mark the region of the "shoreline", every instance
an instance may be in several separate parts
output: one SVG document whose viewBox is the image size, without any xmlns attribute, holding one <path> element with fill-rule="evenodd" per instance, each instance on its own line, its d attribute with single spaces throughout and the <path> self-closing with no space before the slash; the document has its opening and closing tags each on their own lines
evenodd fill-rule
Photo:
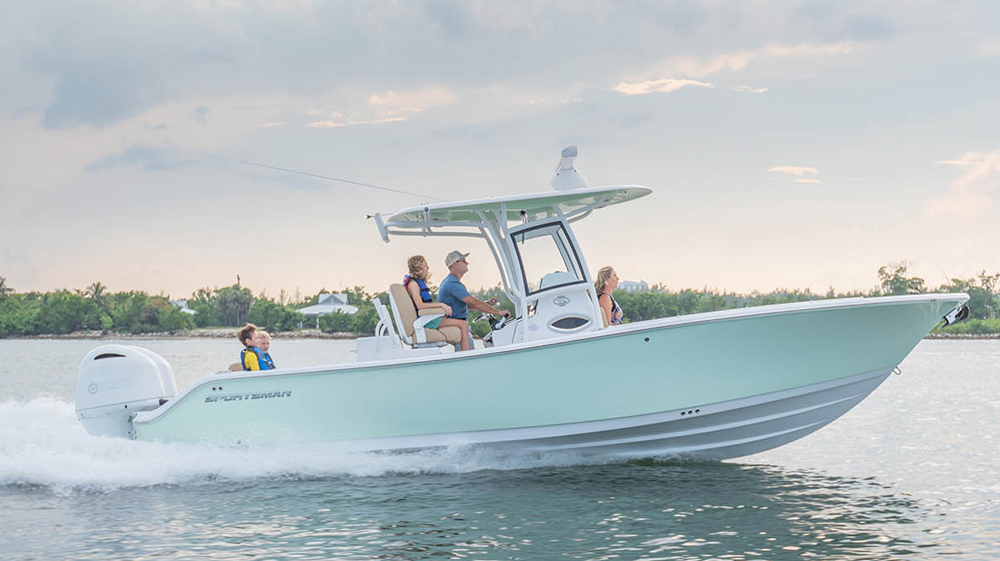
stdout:
<svg viewBox="0 0 1000 561">
<path fill-rule="evenodd" d="M 43 334 L 19 337 L 0 338 L 0 340 L 117 340 L 125 339 L 138 340 L 167 339 L 194 339 L 199 338 L 222 339 L 236 338 L 237 328 L 209 328 L 207 329 L 184 330 L 171 332 L 160 332 L 136 334 L 114 333 L 106 333 L 98 331 L 83 331 L 64 334 Z M 366 335 L 347 332 L 338 332 L 326 333 L 316 329 L 304 329 L 291 332 L 280 332 L 270 333 L 273 339 L 326 339 L 353 340 Z"/>
<path fill-rule="evenodd" d="M 222 339 L 235 338 L 237 328 L 206 328 L 201 329 L 151 333 L 134 334 L 106 333 L 98 331 L 84 331 L 65 334 L 45 334 L 29 336 L 0 338 L 2 340 L 119 340 L 123 339 L 138 340 L 215 338 Z M 335 340 L 353 340 L 372 335 L 346 332 L 336 332 L 328 333 L 315 329 L 303 329 L 292 332 L 281 332 L 271 333 L 272 338 L 289 340 L 298 339 Z M 1000 339 L 1000 333 L 986 334 L 965 334 L 929 333 L 922 339 L 953 340 L 983 340 Z"/>
<path fill-rule="evenodd" d="M 950 339 L 973 340 L 977 340 L 1000 339 L 1000 333 L 982 334 L 961 334 L 939 333 L 931 333 L 924 336 L 924 339 Z"/>
</svg>

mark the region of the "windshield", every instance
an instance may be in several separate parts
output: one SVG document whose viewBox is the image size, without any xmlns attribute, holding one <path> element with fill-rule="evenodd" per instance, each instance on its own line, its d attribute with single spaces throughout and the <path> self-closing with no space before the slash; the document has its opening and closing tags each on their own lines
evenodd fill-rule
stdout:
<svg viewBox="0 0 1000 561">
<path fill-rule="evenodd" d="M 586 281 L 576 252 L 561 221 L 530 228 L 516 232 L 513 237 L 520 262 L 528 295 L 552 288 Z"/>
</svg>

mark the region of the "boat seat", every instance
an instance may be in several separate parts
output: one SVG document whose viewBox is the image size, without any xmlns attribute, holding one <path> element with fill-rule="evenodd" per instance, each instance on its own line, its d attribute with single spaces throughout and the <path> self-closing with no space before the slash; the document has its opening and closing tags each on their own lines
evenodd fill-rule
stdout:
<svg viewBox="0 0 1000 561">
<path fill-rule="evenodd" d="M 440 346 L 459 343 L 461 339 L 461 330 L 455 326 L 445 326 L 434 329 L 424 327 L 425 324 L 433 319 L 442 315 L 433 313 L 419 316 L 408 294 L 402 284 L 395 283 L 389 286 L 390 303 L 396 324 L 399 328 L 399 336 L 405 343 L 414 347 L 429 346 Z"/>
<path fill-rule="evenodd" d="M 233 372 L 238 371 L 242 371 L 243 367 L 241 363 L 240 362 L 236 362 L 229 365 L 228 370 Z"/>
<path fill-rule="evenodd" d="M 372 299 L 373 305 L 379 318 L 379 322 L 376 326 L 375 333 L 376 337 L 389 337 L 393 340 L 392 348 L 400 349 L 403 347 L 401 338 L 398 334 L 393 324 L 389 311 L 377 296 Z"/>
<path fill-rule="evenodd" d="M 600 308 L 603 325 L 603 327 L 607 328 L 610 324 L 609 319 L 606 312 L 603 307 Z"/>
</svg>

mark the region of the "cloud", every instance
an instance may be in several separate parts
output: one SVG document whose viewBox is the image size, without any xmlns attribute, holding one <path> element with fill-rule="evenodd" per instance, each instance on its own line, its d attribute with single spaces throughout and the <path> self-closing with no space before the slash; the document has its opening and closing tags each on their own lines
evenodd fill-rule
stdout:
<svg viewBox="0 0 1000 561">
<path fill-rule="evenodd" d="M 211 112 L 211 108 L 204 106 L 199 106 L 193 111 L 192 118 L 198 123 L 202 125 L 207 124 L 207 118 Z"/>
<path fill-rule="evenodd" d="M 328 129 L 335 128 L 339 128 L 347 126 L 347 122 L 343 122 L 328 120 L 324 120 L 320 121 L 316 121 L 303 125 L 307 128 L 323 128 Z"/>
<path fill-rule="evenodd" d="M 991 39 L 981 43 L 974 48 L 974 55 L 978 58 L 995 58 L 1000 57 L 1000 39 Z"/>
<path fill-rule="evenodd" d="M 485 144 L 492 143 L 500 134 L 500 130 L 496 125 L 481 123 L 476 123 L 472 124 L 464 124 L 435 130 L 430 133 L 431 137 L 436 138 L 454 139 L 475 144 Z"/>
<path fill-rule="evenodd" d="M 458 102 L 455 93 L 507 84 L 531 84 L 530 98 L 550 99 L 554 92 L 602 90 L 619 83 L 618 92 L 661 93 L 692 85 L 709 88 L 706 76 L 743 70 L 761 56 L 847 52 L 851 44 L 811 44 L 762 50 L 759 37 L 795 37 L 788 14 L 766 19 L 697 2 L 619 4 L 605 0 L 526 3 L 509 0 L 440 1 L 428 4 L 392 1 L 337 5 L 307 0 L 250 2 L 187 0 L 182 2 L 68 5 L 57 12 L 26 2 L 22 19 L 33 32 L 23 48 L 11 49 L 17 68 L 48 81 L 47 95 L 17 95 L 32 100 L 50 128 L 104 127 L 165 104 L 244 93 L 297 97 L 318 106 L 340 104 L 338 88 L 361 90 L 379 112 L 365 113 L 350 105 L 359 122 L 395 122 L 394 117 Z M 275 113 L 253 119 L 250 123 L 295 121 L 291 114 Z M 325 125 L 343 123 L 324 112 L 308 121 Z M 214 121 L 225 108 L 212 104 L 212 114 L 196 116 L 199 122 Z M 706 45 L 730 44 L 727 52 L 705 54 Z M 644 73 L 622 74 L 621 68 L 649 69 Z M 576 102 L 580 97 L 571 93 L 558 103 Z M 100 27 L 78 25 L 81 21 L 101 21 Z M 660 60 L 663 53 L 692 53 Z M 400 90 L 417 92 L 417 96 L 399 94 Z M 27 82 L 17 78 L 15 89 Z M 737 91 L 760 93 L 760 88 Z"/>
<path fill-rule="evenodd" d="M 943 165 L 960 166 L 964 166 L 975 165 L 975 162 L 971 161 L 957 160 L 943 160 L 935 162 L 935 165 Z"/>
<path fill-rule="evenodd" d="M 653 112 L 645 111 L 640 112 L 632 112 L 614 113 L 610 115 L 609 121 L 618 127 L 625 129 L 639 127 L 653 120 Z"/>
<path fill-rule="evenodd" d="M 9 263 L 28 264 L 31 260 L 29 255 L 25 254 L 11 252 L 7 247 L 3 247 L 3 251 L 2 251 L 4 259 Z"/>
<path fill-rule="evenodd" d="M 239 26 L 227 23 L 221 14 L 202 11 L 187 3 L 142 4 L 98 2 L 88 5 L 65 4 L 56 11 L 43 6 L 28 8 L 34 36 L 19 49 L 21 67 L 28 72 L 49 77 L 52 81 L 51 94 L 44 97 L 44 127 L 62 129 L 86 125 L 104 127 L 140 113 L 150 107 L 184 98 L 187 94 L 211 91 L 229 77 L 241 57 L 245 59 L 246 38 Z"/>
<path fill-rule="evenodd" d="M 764 46 L 763 50 L 763 54 L 770 56 L 783 58 L 788 57 L 811 57 L 840 54 L 850 54 L 856 51 L 856 45 L 846 42 L 839 42 L 830 44 L 812 44 L 806 43 L 788 46 L 774 43 L 769 43 Z"/>
<path fill-rule="evenodd" d="M 392 116 L 380 119 L 351 119 L 338 121 L 330 120 L 315 121 L 305 125 L 306 128 L 324 128 L 328 129 L 362 125 L 377 125 L 408 121 L 406 117 L 400 116 Z"/>
<path fill-rule="evenodd" d="M 359 107 L 355 99 L 353 104 L 358 108 L 354 111 L 336 111 L 325 114 L 310 108 L 308 114 L 312 116 L 324 115 L 328 118 L 311 121 L 304 126 L 308 128 L 340 128 L 349 126 L 385 124 L 408 121 L 412 115 L 456 102 L 459 98 L 454 92 L 442 88 L 432 87 L 408 91 L 391 91 L 371 93 L 365 99 L 364 104 Z M 346 100 L 346 104 L 350 105 L 352 100 Z"/>
<path fill-rule="evenodd" d="M 948 193 L 943 197 L 923 201 L 924 214 L 933 219 L 947 219 L 957 217 L 981 217 L 992 212 L 994 193 L 1000 189 L 1000 148 L 987 153 L 966 153 L 958 160 L 945 160 L 940 162 L 964 167 L 960 176 L 949 184 Z"/>
<path fill-rule="evenodd" d="M 133 145 L 120 153 L 108 155 L 93 163 L 86 165 L 84 169 L 89 172 L 95 172 L 124 167 L 138 166 L 147 171 L 157 171 L 182 168 L 205 163 L 201 160 L 185 158 L 178 155 L 177 151 L 169 148 L 159 148 L 141 145 Z"/>
<path fill-rule="evenodd" d="M 669 76 L 679 76 L 699 79 L 725 71 L 732 72 L 740 72 L 747 68 L 751 62 L 765 58 L 820 57 L 853 53 L 857 49 L 853 43 L 838 42 L 829 44 L 821 44 L 803 43 L 791 45 L 784 45 L 776 43 L 768 43 L 756 49 L 745 49 L 733 52 L 706 56 L 684 55 L 672 56 L 661 62 L 652 70 L 650 75 Z"/>
<path fill-rule="evenodd" d="M 389 91 L 382 93 L 372 93 L 368 98 L 368 106 L 387 108 L 392 111 L 404 110 L 409 111 L 420 111 L 453 103 L 458 100 L 458 96 L 452 91 L 437 87 L 430 87 L 409 92 Z"/>
<path fill-rule="evenodd" d="M 714 88 L 713 84 L 687 79 L 665 79 L 637 82 L 632 83 L 626 82 L 622 82 L 611 89 L 625 95 L 643 95 L 655 93 L 671 93 L 687 86 L 693 86 L 707 88 Z"/>
<path fill-rule="evenodd" d="M 528 105 L 563 105 L 573 103 L 579 103 L 583 102 L 583 98 L 576 95 L 568 95 L 557 94 L 553 95 L 540 95 L 529 98 L 524 102 Z"/>
<path fill-rule="evenodd" d="M 732 72 L 737 72 L 745 69 L 750 62 L 759 55 L 749 51 L 740 51 L 733 53 L 727 53 L 706 57 L 702 57 L 690 55 L 674 56 L 667 59 L 659 64 L 654 73 L 660 75 L 682 76 L 692 78 L 702 78 L 726 70 Z"/>
<path fill-rule="evenodd" d="M 724 72 L 733 73 L 743 71 L 754 61 L 768 58 L 779 59 L 798 57 L 803 58 L 813 58 L 854 53 L 857 48 L 853 43 L 845 42 L 824 44 L 804 43 L 789 45 L 768 43 L 756 49 L 746 49 L 709 56 L 685 55 L 672 56 L 658 63 L 645 73 L 646 77 L 669 76 L 668 78 L 627 79 L 620 82 L 613 90 L 626 95 L 672 92 L 689 85 L 711 88 L 715 87 L 711 82 L 699 81 L 706 77 Z M 760 94 L 769 91 L 766 87 L 756 88 L 743 85 L 732 87 L 733 91 Z"/>
<path fill-rule="evenodd" d="M 821 184 L 822 182 L 821 180 L 817 179 L 803 179 L 799 178 L 797 179 L 793 179 L 794 184 L 795 183 L 810 184 Z"/>
<path fill-rule="evenodd" d="M 816 175 L 819 173 L 817 169 L 813 167 L 795 166 L 777 166 L 767 169 L 768 172 L 775 172 L 795 176 Z"/>
</svg>

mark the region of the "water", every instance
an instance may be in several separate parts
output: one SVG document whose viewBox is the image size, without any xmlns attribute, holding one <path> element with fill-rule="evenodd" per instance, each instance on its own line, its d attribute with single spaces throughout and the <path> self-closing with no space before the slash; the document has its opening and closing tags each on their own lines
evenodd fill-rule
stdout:
<svg viewBox="0 0 1000 561">
<path fill-rule="evenodd" d="M 1000 448 L 995 433 L 1000 412 L 1000 341 L 924 341 L 901 366 L 903 375 L 893 377 L 847 416 L 803 440 L 767 453 L 725 463 L 685 463 L 662 460 L 598 462 L 560 455 L 504 456 L 460 449 L 410 456 L 344 453 L 327 444 L 263 449 L 216 449 L 88 437 L 76 420 L 72 406 L 76 366 L 92 341 L 0 341 L 0 559 L 812 559 L 985 559 L 1000 556 Z M 226 340 L 163 340 L 138 343 L 163 355 L 175 367 L 179 388 L 232 362 L 239 344 Z M 275 340 L 271 351 L 281 366 L 351 361 L 351 341 Z"/>
</svg>

